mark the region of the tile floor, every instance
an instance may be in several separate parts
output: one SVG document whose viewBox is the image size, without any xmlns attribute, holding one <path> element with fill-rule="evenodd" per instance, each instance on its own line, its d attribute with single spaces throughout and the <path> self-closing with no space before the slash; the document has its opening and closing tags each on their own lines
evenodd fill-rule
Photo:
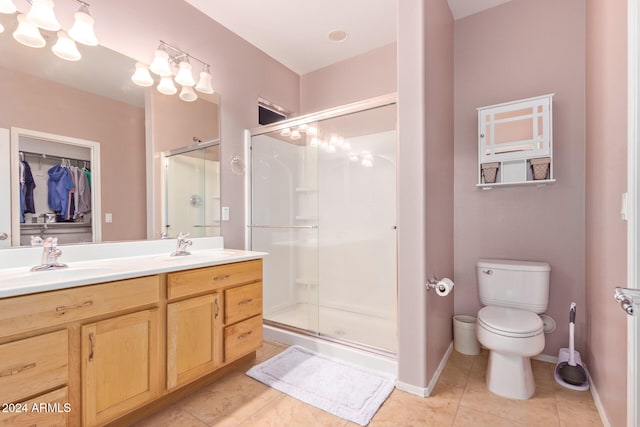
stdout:
<svg viewBox="0 0 640 427">
<path fill-rule="evenodd" d="M 536 392 L 532 400 L 522 401 L 505 399 L 492 394 L 486 390 L 484 376 L 488 355 L 485 350 L 480 356 L 466 356 L 454 351 L 449 360 L 431 397 L 423 398 L 395 389 L 368 425 L 372 427 L 421 426 L 488 426 L 492 427 L 531 426 L 558 427 L 581 426 L 602 426 L 590 392 L 576 392 L 559 386 L 553 379 L 554 364 L 533 361 L 533 369 L 536 382 Z M 234 426 L 328 426 L 353 427 L 358 425 L 334 416 L 297 400 L 264 385 L 246 376 L 243 369 L 231 373 L 220 380 L 187 397 L 161 412 L 137 424 L 137 427 L 173 426 L 178 427 Z M 255 363 L 260 363 L 285 349 L 285 345 L 274 342 L 266 342 L 258 352 Z"/>
</svg>

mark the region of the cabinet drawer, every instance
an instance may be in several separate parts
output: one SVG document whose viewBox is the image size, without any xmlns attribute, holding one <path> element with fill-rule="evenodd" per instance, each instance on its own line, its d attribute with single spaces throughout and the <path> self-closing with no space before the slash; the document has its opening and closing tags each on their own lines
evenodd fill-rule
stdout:
<svg viewBox="0 0 640 427">
<path fill-rule="evenodd" d="M 0 427 L 13 427 L 18 426 L 41 427 L 64 427 L 68 425 L 68 414 L 72 409 L 69 403 L 68 388 L 65 387 L 58 390 L 53 391 L 24 402 L 19 403 L 12 407 L 0 408 L 10 410 L 9 412 L 0 412 Z"/>
<path fill-rule="evenodd" d="M 218 289 L 233 285 L 248 283 L 262 279 L 262 259 L 249 261 L 227 264 L 173 273 L 169 273 L 167 279 L 167 295 L 170 300 Z"/>
<path fill-rule="evenodd" d="M 262 313 L 262 282 L 259 282 L 237 287 L 225 290 L 225 294 L 224 298 L 225 304 L 225 324 L 230 325 L 239 321 L 256 315 Z"/>
<path fill-rule="evenodd" d="M 231 326 L 226 327 L 224 332 L 225 358 L 225 363 L 228 363 L 253 351 L 260 347 L 262 343 L 262 316 L 256 316 Z"/>
<path fill-rule="evenodd" d="M 4 337 L 41 328 L 63 324 L 69 322 L 159 302 L 159 276 L 144 277 L 42 293 L 3 299 L 0 300 L 0 328 Z"/>
<path fill-rule="evenodd" d="M 0 345 L 0 403 L 16 402 L 27 397 L 32 396 L 65 384 L 68 378 L 68 330 L 64 330 Z"/>
</svg>

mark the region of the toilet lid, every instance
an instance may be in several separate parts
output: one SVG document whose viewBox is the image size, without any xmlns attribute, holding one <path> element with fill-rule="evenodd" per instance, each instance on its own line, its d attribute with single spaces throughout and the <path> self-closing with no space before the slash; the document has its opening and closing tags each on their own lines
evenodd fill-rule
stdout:
<svg viewBox="0 0 640 427">
<path fill-rule="evenodd" d="M 478 313 L 478 323 L 488 330 L 500 335 L 515 337 L 528 337 L 537 335 L 542 333 L 543 327 L 542 319 L 535 313 L 513 308 L 489 306 L 481 309 Z"/>
</svg>

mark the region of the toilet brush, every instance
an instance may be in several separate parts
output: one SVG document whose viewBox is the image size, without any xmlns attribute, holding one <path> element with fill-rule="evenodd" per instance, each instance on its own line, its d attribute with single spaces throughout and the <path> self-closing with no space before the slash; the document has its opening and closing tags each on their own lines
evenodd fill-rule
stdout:
<svg viewBox="0 0 640 427">
<path fill-rule="evenodd" d="M 587 376 L 585 370 L 580 364 L 576 362 L 576 353 L 574 346 L 574 334 L 576 310 L 576 304 L 572 302 L 570 308 L 569 341 L 568 360 L 561 360 L 556 368 L 556 371 L 561 380 L 567 384 L 574 386 L 581 387 L 586 383 L 588 388 Z M 561 356 L 559 359 L 563 359 Z"/>
</svg>

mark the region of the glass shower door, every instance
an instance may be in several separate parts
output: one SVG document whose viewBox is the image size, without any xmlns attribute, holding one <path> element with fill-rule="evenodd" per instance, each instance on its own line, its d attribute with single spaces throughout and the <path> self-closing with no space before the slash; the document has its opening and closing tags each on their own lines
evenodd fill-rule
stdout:
<svg viewBox="0 0 640 427">
<path fill-rule="evenodd" d="M 165 184 L 166 188 L 165 199 L 165 230 L 168 237 L 175 237 L 180 232 L 189 233 L 190 237 L 208 237 L 220 235 L 220 188 L 219 179 L 220 175 L 219 144 L 207 146 L 167 155 L 165 159 Z"/>
<path fill-rule="evenodd" d="M 392 104 L 324 120 L 318 123 L 318 134 L 323 136 L 319 153 L 319 196 L 318 200 L 319 224 L 319 333 L 325 336 L 362 344 L 395 353 L 397 349 L 396 318 L 397 275 L 396 240 L 396 105 Z"/>
<path fill-rule="evenodd" d="M 313 332 L 318 331 L 318 250 L 317 177 L 317 149 L 307 143 L 306 138 L 292 139 L 282 136 L 280 131 L 251 137 L 252 156 L 251 175 L 251 231 L 252 250 L 269 252 L 269 259 L 264 264 L 264 283 L 268 285 L 263 298 L 264 317 L 265 321 Z"/>
</svg>

